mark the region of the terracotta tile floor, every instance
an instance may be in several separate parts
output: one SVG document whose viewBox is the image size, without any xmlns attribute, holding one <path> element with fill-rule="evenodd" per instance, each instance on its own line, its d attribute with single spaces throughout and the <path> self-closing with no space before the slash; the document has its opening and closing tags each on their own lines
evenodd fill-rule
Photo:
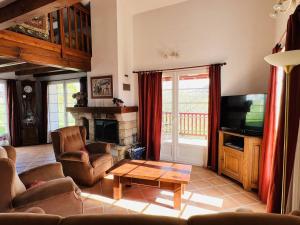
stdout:
<svg viewBox="0 0 300 225">
<path fill-rule="evenodd" d="M 192 172 L 191 181 L 186 190 L 183 196 L 183 202 L 181 210 L 176 210 L 172 209 L 172 193 L 154 188 L 142 186 L 137 186 L 125 187 L 123 193 L 123 199 L 116 201 L 112 198 L 112 176 L 109 175 L 100 182 L 89 188 L 82 188 L 82 196 L 84 200 L 84 213 L 89 214 L 134 214 L 138 213 L 158 215 L 162 215 L 186 218 L 196 214 L 208 214 L 227 211 L 234 211 L 239 208 L 249 208 L 256 212 L 265 212 L 265 205 L 258 200 L 256 193 L 248 192 L 244 191 L 240 185 L 224 177 L 219 176 L 213 172 L 204 168 L 194 166 Z M 37 166 L 53 162 L 55 161 L 53 151 L 51 145 L 41 145 L 43 146 L 23 147 L 17 149 L 17 171 L 21 172 Z"/>
</svg>

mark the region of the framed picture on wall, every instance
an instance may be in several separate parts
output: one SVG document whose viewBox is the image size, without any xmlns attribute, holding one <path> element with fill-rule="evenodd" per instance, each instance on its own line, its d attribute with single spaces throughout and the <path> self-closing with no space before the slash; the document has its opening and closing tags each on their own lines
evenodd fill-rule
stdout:
<svg viewBox="0 0 300 225">
<path fill-rule="evenodd" d="M 114 98 L 113 97 L 113 80 L 112 75 L 108 75 L 110 76 L 103 76 L 91 77 L 91 98 L 96 99 Z"/>
</svg>

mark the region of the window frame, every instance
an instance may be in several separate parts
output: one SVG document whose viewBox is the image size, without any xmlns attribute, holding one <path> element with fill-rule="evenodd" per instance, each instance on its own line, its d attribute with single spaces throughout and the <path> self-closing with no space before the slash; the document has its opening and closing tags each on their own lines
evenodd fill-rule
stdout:
<svg viewBox="0 0 300 225">
<path fill-rule="evenodd" d="M 54 130 L 52 129 L 51 128 L 51 117 L 50 115 L 51 113 L 49 109 L 49 101 L 50 91 L 49 89 L 50 85 L 57 85 L 62 84 L 63 86 L 63 96 L 64 100 L 63 102 L 64 112 L 63 110 L 64 116 L 64 123 L 63 127 L 70 126 L 70 121 L 69 114 L 66 110 L 66 109 L 68 106 L 68 96 L 67 85 L 70 83 L 79 83 L 79 92 L 80 90 L 80 78 L 77 78 L 73 79 L 57 81 L 50 81 L 47 86 L 47 102 L 48 108 L 47 112 L 48 118 L 48 133 L 50 133 Z M 55 129 L 57 129 L 61 128 L 59 125 L 59 119 L 58 122 L 58 128 Z M 60 113 L 58 112 L 57 112 L 58 114 Z M 58 103 L 57 104 L 58 106 Z"/>
</svg>

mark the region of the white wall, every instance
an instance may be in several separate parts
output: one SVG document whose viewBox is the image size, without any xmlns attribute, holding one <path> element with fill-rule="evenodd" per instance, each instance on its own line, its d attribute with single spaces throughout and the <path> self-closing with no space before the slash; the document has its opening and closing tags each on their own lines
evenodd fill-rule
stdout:
<svg viewBox="0 0 300 225">
<path fill-rule="evenodd" d="M 171 6 L 136 15 L 134 18 L 134 69 L 153 69 L 186 66 L 190 66 L 223 62 L 227 62 L 227 66 L 223 67 L 222 76 L 222 94 L 225 95 L 266 92 L 269 73 L 269 68 L 268 64 L 264 62 L 263 58 L 270 53 L 274 45 L 275 27 L 275 21 L 268 16 L 274 3 L 274 0 L 250 0 L 246 1 L 236 0 L 211 0 L 207 1 L 193 0 L 188 1 Z M 177 59 L 165 59 L 158 53 L 167 49 L 177 50 L 181 56 Z"/>
<path fill-rule="evenodd" d="M 124 101 L 126 105 L 130 106 L 137 105 L 137 98 L 138 92 L 137 85 L 137 75 L 132 73 L 133 69 L 133 17 L 132 10 L 130 6 L 126 0 L 118 0 L 117 8 L 118 28 L 118 79 L 119 84 L 118 89 L 119 87 L 118 97 Z M 123 91 L 123 83 L 130 84 L 131 91 Z M 128 77 L 124 76 L 128 74 Z"/>
<path fill-rule="evenodd" d="M 88 85 L 89 106 L 113 106 L 112 99 L 91 99 L 90 86 L 90 77 L 105 75 L 113 75 L 113 80 L 114 92 L 113 96 L 122 99 L 127 106 L 132 106 L 137 104 L 137 88 L 136 75 L 132 74 L 133 68 L 133 25 L 133 17 L 129 7 L 125 0 L 93 0 L 91 4 L 92 44 L 93 46 L 92 67 L 91 72 L 87 74 L 89 78 Z M 130 84 L 131 87 L 131 91 L 123 91 L 123 83 Z M 128 78 L 124 76 L 128 74 Z"/>
<path fill-rule="evenodd" d="M 117 0 L 92 0 L 91 3 L 91 19 L 92 41 L 93 54 L 91 62 L 92 71 L 88 73 L 88 86 L 89 106 L 97 106 L 112 105 L 112 99 L 91 99 L 90 86 L 90 77 L 96 76 L 109 75 L 113 75 L 114 96 L 118 96 L 118 65 L 117 24 Z"/>
</svg>

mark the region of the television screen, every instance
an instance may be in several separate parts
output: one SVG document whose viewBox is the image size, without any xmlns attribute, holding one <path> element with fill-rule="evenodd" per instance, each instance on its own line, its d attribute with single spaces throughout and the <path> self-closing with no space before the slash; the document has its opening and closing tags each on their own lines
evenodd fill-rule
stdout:
<svg viewBox="0 0 300 225">
<path fill-rule="evenodd" d="M 263 132 L 264 119 L 266 99 L 266 94 L 253 94 L 249 95 L 231 96 L 226 96 L 222 97 L 221 102 L 221 129 L 250 135 L 254 135 L 261 136 Z"/>
</svg>

